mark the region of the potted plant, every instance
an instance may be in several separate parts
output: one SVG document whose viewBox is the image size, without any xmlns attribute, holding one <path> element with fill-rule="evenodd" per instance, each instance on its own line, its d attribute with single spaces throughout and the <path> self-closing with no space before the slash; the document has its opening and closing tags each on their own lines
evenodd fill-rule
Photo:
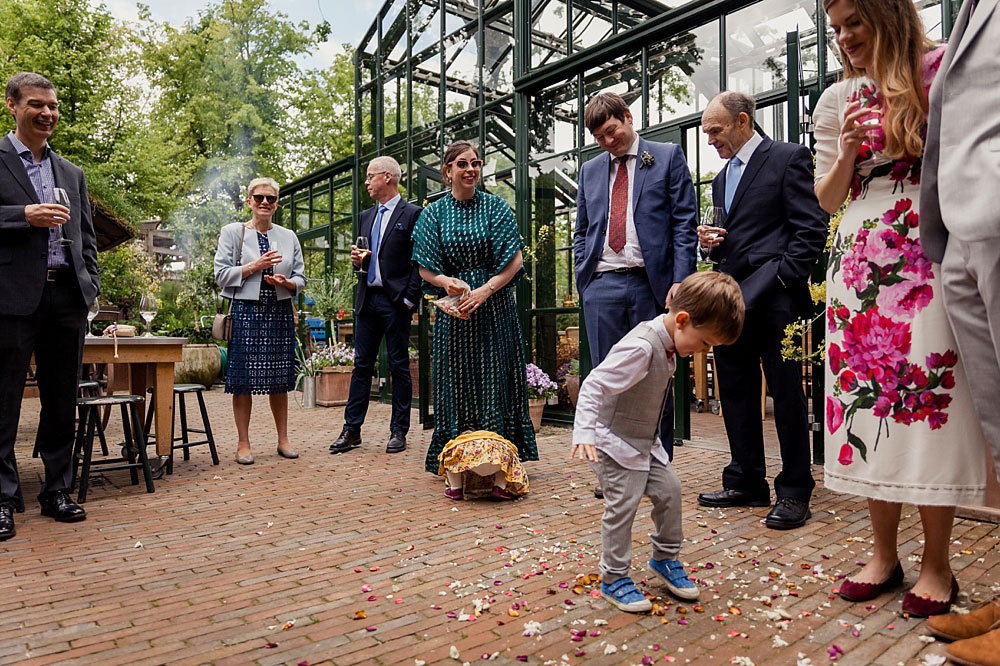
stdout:
<svg viewBox="0 0 1000 666">
<path fill-rule="evenodd" d="M 411 345 L 408 349 L 409 368 L 412 382 L 412 397 L 418 397 L 419 393 L 419 354 L 417 348 Z"/>
<path fill-rule="evenodd" d="M 558 386 L 546 373 L 533 363 L 526 364 L 527 388 L 530 416 L 536 433 L 540 426 L 542 415 L 547 400 L 555 396 L 558 390 Z"/>
<path fill-rule="evenodd" d="M 565 376 L 565 385 L 569 399 L 575 409 L 580 389 L 580 364 L 578 359 L 571 359 L 568 363 L 568 367 Z"/>
<path fill-rule="evenodd" d="M 303 399 L 302 406 L 305 408 L 314 408 L 316 405 L 316 378 L 320 370 L 318 363 L 311 362 L 311 358 L 306 358 L 303 348 L 300 344 L 296 344 L 295 350 L 297 365 L 297 374 L 295 388 L 297 390 L 301 390 L 303 394 Z"/>
<path fill-rule="evenodd" d="M 354 351 L 352 347 L 342 343 L 335 343 L 318 348 L 309 358 L 308 363 L 317 370 L 316 389 L 316 404 L 324 407 L 344 405 L 348 401 L 351 377 L 354 367 Z"/>
</svg>

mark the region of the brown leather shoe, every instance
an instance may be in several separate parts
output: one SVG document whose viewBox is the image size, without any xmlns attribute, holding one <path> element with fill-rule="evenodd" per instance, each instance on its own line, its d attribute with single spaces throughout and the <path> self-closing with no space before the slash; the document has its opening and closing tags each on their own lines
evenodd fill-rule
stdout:
<svg viewBox="0 0 1000 666">
<path fill-rule="evenodd" d="M 963 666 L 1000 666 L 1000 628 L 973 638 L 956 641 L 948 646 L 946 654 L 952 661 Z"/>
<path fill-rule="evenodd" d="M 934 616 L 927 621 L 926 626 L 933 635 L 941 639 L 951 641 L 964 640 L 980 636 L 1000 627 L 1000 601 L 994 599 L 972 612 L 965 614 L 950 613 L 950 614 Z"/>
</svg>

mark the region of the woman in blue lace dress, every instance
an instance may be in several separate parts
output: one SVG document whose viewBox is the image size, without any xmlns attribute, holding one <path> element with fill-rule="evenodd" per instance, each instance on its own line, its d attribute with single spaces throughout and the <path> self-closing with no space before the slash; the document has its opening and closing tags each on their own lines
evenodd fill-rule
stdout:
<svg viewBox="0 0 1000 666">
<path fill-rule="evenodd" d="M 290 447 L 287 434 L 288 392 L 294 389 L 295 376 L 293 299 L 305 286 L 303 254 L 295 233 L 273 224 L 271 220 L 277 210 L 278 184 L 271 178 L 256 178 L 248 186 L 247 202 L 253 218 L 247 223 L 232 223 L 222 228 L 214 264 L 215 278 L 224 296 L 232 300 L 232 337 L 228 349 L 226 393 L 233 394 L 233 407 L 239 440 L 236 461 L 241 464 L 254 463 L 249 435 L 249 425 L 253 394 L 267 394 L 277 430 L 277 451 L 282 457 L 295 458 L 299 455 Z"/>
<path fill-rule="evenodd" d="M 475 146 L 467 141 L 456 141 L 445 150 L 443 174 L 452 191 L 425 208 L 413 229 L 414 261 L 419 265 L 426 291 L 436 296 L 462 296 L 466 283 L 471 289 L 458 304 L 459 317 L 438 313 L 434 324 L 433 353 L 433 379 L 435 428 L 425 462 L 425 470 L 436 475 L 439 468 L 438 457 L 446 444 L 466 431 L 491 430 L 517 445 L 521 461 L 538 459 L 535 437 L 528 410 L 523 336 L 517 314 L 513 287 L 523 274 L 522 242 L 511 207 L 500 197 L 476 189 L 483 163 Z"/>
</svg>

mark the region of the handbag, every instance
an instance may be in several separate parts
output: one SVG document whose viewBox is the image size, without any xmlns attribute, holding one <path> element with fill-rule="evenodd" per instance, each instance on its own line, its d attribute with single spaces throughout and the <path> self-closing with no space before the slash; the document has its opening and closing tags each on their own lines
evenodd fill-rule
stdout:
<svg viewBox="0 0 1000 666">
<path fill-rule="evenodd" d="M 223 342 L 229 342 L 232 338 L 232 317 L 231 313 L 223 313 L 224 307 L 221 300 L 217 304 L 217 312 L 213 320 L 212 327 L 212 336 L 217 340 Z M 243 225 L 236 264 L 240 265 L 242 254 L 242 250 L 245 234 L 246 227 Z"/>
</svg>

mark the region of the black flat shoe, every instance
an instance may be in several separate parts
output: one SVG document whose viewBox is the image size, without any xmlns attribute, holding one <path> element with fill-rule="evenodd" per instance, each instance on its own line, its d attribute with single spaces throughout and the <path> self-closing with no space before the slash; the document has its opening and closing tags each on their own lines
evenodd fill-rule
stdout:
<svg viewBox="0 0 1000 666">
<path fill-rule="evenodd" d="M 15 525 L 13 515 L 13 509 L 9 506 L 4 505 L 0 507 L 0 541 L 9 539 L 16 535 Z"/>
<path fill-rule="evenodd" d="M 811 516 L 808 503 L 795 499 L 784 497 L 777 500 L 774 506 L 765 519 L 765 526 L 772 529 L 787 530 L 802 527 Z"/>
<path fill-rule="evenodd" d="M 724 489 L 720 491 L 699 494 L 697 500 L 700 506 L 722 508 L 746 506 L 749 507 L 763 507 L 770 506 L 770 499 L 768 494 L 758 495 L 753 494 L 746 491 L 733 489 Z"/>
<path fill-rule="evenodd" d="M 393 432 L 386 446 L 386 453 L 391 454 L 403 452 L 406 448 L 406 441 L 405 434 L 401 432 Z"/>
<path fill-rule="evenodd" d="M 331 454 L 337 454 L 349 451 L 360 446 L 362 442 L 360 433 L 351 431 L 345 428 L 340 435 L 329 448 Z"/>
<path fill-rule="evenodd" d="M 44 498 L 39 497 L 39 501 L 41 508 L 41 515 L 54 518 L 58 522 L 76 522 L 85 520 L 86 516 L 85 510 L 78 504 L 71 500 L 66 490 L 61 490 L 53 492 Z"/>
</svg>

